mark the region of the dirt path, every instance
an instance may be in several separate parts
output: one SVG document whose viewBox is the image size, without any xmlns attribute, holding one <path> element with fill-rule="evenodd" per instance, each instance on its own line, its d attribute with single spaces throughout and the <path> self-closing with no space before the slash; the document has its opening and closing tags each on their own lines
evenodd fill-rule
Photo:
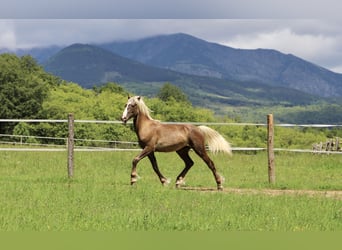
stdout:
<svg viewBox="0 0 342 250">
<path fill-rule="evenodd" d="M 342 190 L 328 190 L 324 191 L 314 190 L 291 190 L 283 189 L 285 190 L 279 189 L 247 189 L 249 188 L 244 189 L 234 188 L 225 188 L 222 192 L 226 193 L 247 194 L 247 195 L 252 194 L 256 195 L 260 194 L 272 196 L 289 195 L 304 195 L 313 197 L 314 196 L 318 196 L 337 199 L 342 201 Z M 183 190 L 210 192 L 213 192 L 218 190 L 214 188 L 194 187 L 182 187 Z"/>
</svg>

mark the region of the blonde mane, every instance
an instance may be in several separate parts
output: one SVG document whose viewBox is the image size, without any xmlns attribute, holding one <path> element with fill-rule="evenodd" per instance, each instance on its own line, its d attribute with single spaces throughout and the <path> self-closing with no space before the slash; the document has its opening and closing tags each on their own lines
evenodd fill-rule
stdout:
<svg viewBox="0 0 342 250">
<path fill-rule="evenodd" d="M 140 113 L 147 116 L 149 119 L 153 120 L 153 119 L 150 114 L 150 112 L 152 112 L 147 106 L 144 102 L 142 98 L 143 97 L 137 96 L 135 98 L 134 96 L 135 103 L 136 103 Z"/>
</svg>

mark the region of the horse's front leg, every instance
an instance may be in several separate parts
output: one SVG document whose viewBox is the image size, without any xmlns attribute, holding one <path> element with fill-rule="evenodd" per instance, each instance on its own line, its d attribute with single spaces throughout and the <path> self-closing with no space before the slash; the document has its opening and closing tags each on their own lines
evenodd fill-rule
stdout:
<svg viewBox="0 0 342 250">
<path fill-rule="evenodd" d="M 145 157 L 150 154 L 150 153 L 154 151 L 149 147 L 145 147 L 140 154 L 133 159 L 132 163 L 131 180 L 131 185 L 133 185 L 136 181 L 137 183 L 138 177 L 137 172 L 136 170 L 138 162 Z"/>
<path fill-rule="evenodd" d="M 154 152 L 153 152 L 149 154 L 148 157 L 156 174 L 157 174 L 159 178 L 161 183 L 164 185 L 166 185 L 170 183 L 170 180 L 164 177 L 160 171 L 158 167 L 158 165 L 155 157 Z"/>
</svg>

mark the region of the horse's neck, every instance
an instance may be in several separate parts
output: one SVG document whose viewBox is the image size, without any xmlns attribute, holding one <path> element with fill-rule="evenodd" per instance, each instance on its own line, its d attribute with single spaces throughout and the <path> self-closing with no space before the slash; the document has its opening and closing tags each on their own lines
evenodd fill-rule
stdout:
<svg viewBox="0 0 342 250">
<path fill-rule="evenodd" d="M 133 124 L 134 124 L 134 128 L 137 134 L 139 135 L 139 133 L 143 127 L 145 125 L 150 121 L 154 121 L 152 120 L 148 117 L 147 116 L 142 114 L 138 114 L 138 115 L 134 117 Z"/>
</svg>

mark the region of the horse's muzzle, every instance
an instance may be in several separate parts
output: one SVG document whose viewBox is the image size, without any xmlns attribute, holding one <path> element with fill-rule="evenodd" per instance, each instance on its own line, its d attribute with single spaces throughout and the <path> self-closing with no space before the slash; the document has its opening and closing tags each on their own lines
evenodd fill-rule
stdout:
<svg viewBox="0 0 342 250">
<path fill-rule="evenodd" d="M 125 117 L 121 117 L 121 122 L 122 120 L 123 124 L 126 124 L 128 119 Z"/>
</svg>

